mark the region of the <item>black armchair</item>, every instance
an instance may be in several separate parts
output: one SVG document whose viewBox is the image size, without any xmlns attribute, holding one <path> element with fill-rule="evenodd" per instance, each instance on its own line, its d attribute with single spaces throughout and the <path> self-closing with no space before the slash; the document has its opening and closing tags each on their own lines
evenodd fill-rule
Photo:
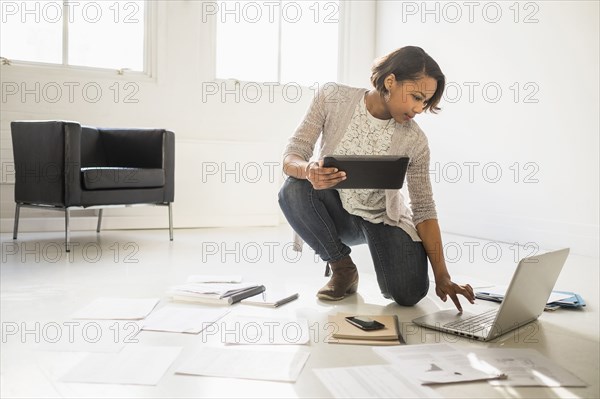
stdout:
<svg viewBox="0 0 600 399">
<path fill-rule="evenodd" d="M 150 204 L 168 206 L 170 240 L 173 240 L 172 211 L 171 205 L 174 200 L 174 133 L 163 129 L 114 129 L 87 127 L 75 122 L 59 121 L 16 121 L 11 123 L 11 128 L 15 169 L 15 198 L 16 206 L 13 239 L 17 239 L 20 207 L 33 207 L 65 211 L 65 232 L 66 250 L 69 251 L 70 235 L 69 224 L 70 210 L 77 209 L 99 208 L 97 232 L 101 231 L 102 207 L 117 205 Z"/>
</svg>

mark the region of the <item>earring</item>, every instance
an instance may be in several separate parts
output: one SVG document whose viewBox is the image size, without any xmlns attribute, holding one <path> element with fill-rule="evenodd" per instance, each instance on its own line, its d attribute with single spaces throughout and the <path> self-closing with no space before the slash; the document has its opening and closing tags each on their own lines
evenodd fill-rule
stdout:
<svg viewBox="0 0 600 399">
<path fill-rule="evenodd" d="M 387 104 L 390 100 L 390 94 L 389 89 L 384 95 L 384 100 Z"/>
</svg>

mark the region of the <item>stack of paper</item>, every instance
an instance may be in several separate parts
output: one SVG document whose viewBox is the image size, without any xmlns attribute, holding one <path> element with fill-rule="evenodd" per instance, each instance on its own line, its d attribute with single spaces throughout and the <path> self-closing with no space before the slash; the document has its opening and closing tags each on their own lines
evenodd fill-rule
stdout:
<svg viewBox="0 0 600 399">
<path fill-rule="evenodd" d="M 385 345 L 399 345 L 405 343 L 399 331 L 399 325 L 397 315 L 370 315 L 368 317 L 381 323 L 385 326 L 383 329 L 367 331 L 361 329 L 349 323 L 345 318 L 349 316 L 357 316 L 354 314 L 338 313 L 337 315 L 328 315 L 328 322 L 334 327 L 333 334 L 327 339 L 327 343 L 345 344 L 370 345 L 384 346 Z"/>
<path fill-rule="evenodd" d="M 242 275 L 193 275 L 188 277 L 187 282 L 190 283 L 242 283 Z"/>
<path fill-rule="evenodd" d="M 220 282 L 210 283 L 195 283 L 193 282 L 173 287 L 166 292 L 176 301 L 195 302 L 213 304 L 229 305 L 240 301 L 245 298 L 259 294 L 265 290 L 264 286 L 254 283 L 224 283 Z"/>
<path fill-rule="evenodd" d="M 545 310 L 555 310 L 561 307 L 570 308 L 579 308 L 587 306 L 584 300 L 579 294 L 573 292 L 557 291 L 553 291 L 553 293 L 565 295 L 568 297 L 557 300 L 552 301 L 548 301 Z"/>
</svg>

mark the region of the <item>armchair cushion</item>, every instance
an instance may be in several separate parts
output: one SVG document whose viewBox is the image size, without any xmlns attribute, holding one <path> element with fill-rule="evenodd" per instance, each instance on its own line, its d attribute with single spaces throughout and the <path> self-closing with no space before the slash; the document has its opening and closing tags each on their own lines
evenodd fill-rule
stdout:
<svg viewBox="0 0 600 399">
<path fill-rule="evenodd" d="M 165 175 L 163 169 L 149 168 L 102 167 L 89 167 L 85 168 L 81 168 L 82 176 L 82 184 L 86 190 L 118 189 L 131 188 L 146 188 L 163 187 L 165 184 Z"/>
</svg>

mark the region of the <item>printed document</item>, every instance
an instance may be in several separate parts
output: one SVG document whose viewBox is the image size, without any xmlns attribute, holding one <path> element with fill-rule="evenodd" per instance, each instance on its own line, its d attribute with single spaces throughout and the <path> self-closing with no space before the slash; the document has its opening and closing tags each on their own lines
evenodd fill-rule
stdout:
<svg viewBox="0 0 600 399">
<path fill-rule="evenodd" d="M 365 366 L 313 369 L 315 374 L 335 398 L 414 398 L 419 397 L 430 398 L 439 397 L 433 389 L 422 385 L 411 376 L 407 375 L 404 367 L 396 365 L 373 365 Z"/>
<path fill-rule="evenodd" d="M 379 347 L 373 348 L 374 352 L 391 363 L 398 365 L 404 368 L 407 374 L 411 375 L 422 384 L 440 384 L 506 378 L 506 375 L 496 368 L 481 362 L 473 361 L 475 356 L 448 344 L 429 344 L 425 345 L 415 345 L 396 347 Z"/>
<path fill-rule="evenodd" d="M 480 362 L 484 362 L 499 369 L 509 377 L 505 380 L 489 381 L 490 384 L 496 386 L 532 386 L 555 387 L 584 387 L 588 385 L 579 378 L 540 353 L 534 349 L 494 348 L 472 350 L 472 352 Z"/>
</svg>

